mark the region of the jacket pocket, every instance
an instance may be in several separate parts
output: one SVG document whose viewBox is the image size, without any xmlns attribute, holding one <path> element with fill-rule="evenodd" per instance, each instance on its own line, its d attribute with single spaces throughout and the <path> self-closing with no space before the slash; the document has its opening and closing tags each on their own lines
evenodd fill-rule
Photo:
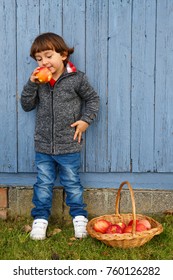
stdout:
<svg viewBox="0 0 173 280">
<path fill-rule="evenodd" d="M 35 141 L 38 141 L 44 143 L 49 143 L 50 145 L 51 141 L 51 136 L 50 129 L 45 129 L 47 128 L 43 129 L 37 129 L 36 127 L 34 138 Z"/>
<path fill-rule="evenodd" d="M 75 130 L 75 128 L 70 126 L 69 127 L 65 127 L 65 128 L 59 131 L 56 131 L 56 141 L 58 145 L 58 143 L 61 144 L 69 144 L 74 142 L 76 140 L 72 139 L 74 138 Z"/>
</svg>

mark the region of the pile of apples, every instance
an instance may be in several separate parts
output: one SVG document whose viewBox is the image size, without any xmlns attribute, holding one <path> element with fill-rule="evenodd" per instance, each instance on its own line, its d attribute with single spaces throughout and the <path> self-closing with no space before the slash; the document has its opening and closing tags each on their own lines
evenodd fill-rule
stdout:
<svg viewBox="0 0 173 280">
<path fill-rule="evenodd" d="M 105 234 L 114 234 L 132 233 L 133 220 L 129 220 L 131 221 L 127 224 L 123 223 L 125 222 L 120 222 L 113 224 L 110 222 L 104 219 L 100 219 L 94 224 L 93 229 L 97 232 L 99 232 Z M 146 219 L 142 219 L 140 220 L 136 220 L 136 232 L 140 232 L 151 229 L 151 225 L 149 221 Z"/>
</svg>

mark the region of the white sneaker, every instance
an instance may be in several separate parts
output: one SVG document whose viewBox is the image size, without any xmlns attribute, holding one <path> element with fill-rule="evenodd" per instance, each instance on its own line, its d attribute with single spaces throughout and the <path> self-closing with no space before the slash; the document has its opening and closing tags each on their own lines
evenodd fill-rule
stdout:
<svg viewBox="0 0 173 280">
<path fill-rule="evenodd" d="M 78 238 L 83 238 L 87 236 L 87 232 L 86 227 L 88 220 L 88 219 L 83 216 L 77 216 L 73 219 L 73 223 L 75 232 L 75 237 Z"/>
<path fill-rule="evenodd" d="M 48 224 L 48 221 L 44 219 L 36 219 L 33 221 L 32 228 L 30 235 L 30 238 L 33 240 L 42 240 L 46 238 L 46 232 Z"/>
</svg>

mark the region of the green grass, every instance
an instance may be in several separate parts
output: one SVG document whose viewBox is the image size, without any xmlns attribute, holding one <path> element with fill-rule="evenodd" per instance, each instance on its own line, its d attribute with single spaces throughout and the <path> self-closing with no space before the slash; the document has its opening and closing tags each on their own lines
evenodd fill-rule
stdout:
<svg viewBox="0 0 173 280">
<path fill-rule="evenodd" d="M 58 225 L 54 222 L 50 220 L 48 231 L 49 236 L 46 240 L 40 241 L 32 241 L 29 237 L 29 233 L 25 233 L 24 226 L 32 223 L 31 219 L 17 218 L 14 220 L 8 220 L 6 221 L 0 220 L 0 260 L 49 260 L 53 259 L 66 260 L 140 260 L 173 260 L 173 216 L 161 216 L 154 216 L 152 217 L 163 225 L 164 230 L 160 235 L 156 236 L 150 241 L 146 243 L 142 246 L 137 248 L 125 249 L 115 248 L 107 246 L 103 243 L 95 239 L 92 239 L 90 236 L 84 239 L 75 239 L 74 236 L 72 224 L 68 225 Z M 59 227 L 63 230 L 55 235 L 51 235 L 54 229 Z"/>
</svg>

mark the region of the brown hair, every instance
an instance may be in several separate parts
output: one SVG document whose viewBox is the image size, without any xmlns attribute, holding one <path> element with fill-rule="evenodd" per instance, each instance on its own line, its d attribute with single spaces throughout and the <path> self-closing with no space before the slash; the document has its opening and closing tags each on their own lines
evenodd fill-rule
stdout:
<svg viewBox="0 0 173 280">
<path fill-rule="evenodd" d="M 67 63 L 70 55 L 74 52 L 74 48 L 69 48 L 62 37 L 54 33 L 48 32 L 49 33 L 44 33 L 36 37 L 33 43 L 32 44 L 30 51 L 30 56 L 34 59 L 35 59 L 35 55 L 37 52 L 41 52 L 47 50 L 53 50 L 62 55 L 62 54 L 66 54 L 67 55 L 67 59 L 63 62 Z"/>
</svg>

